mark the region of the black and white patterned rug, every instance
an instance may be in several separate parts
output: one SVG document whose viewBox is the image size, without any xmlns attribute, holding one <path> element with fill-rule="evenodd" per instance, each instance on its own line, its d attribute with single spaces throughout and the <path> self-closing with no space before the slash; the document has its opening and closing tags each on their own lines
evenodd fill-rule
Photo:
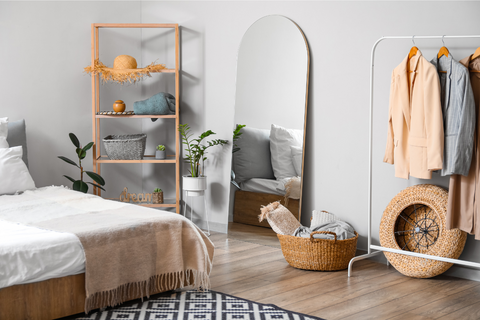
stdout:
<svg viewBox="0 0 480 320">
<path fill-rule="evenodd" d="M 96 320 L 168 320 L 314 320 L 323 319 L 298 313 L 282 309 L 272 304 L 261 304 L 214 291 L 200 292 L 193 290 L 180 292 L 168 292 L 157 295 L 152 299 L 141 301 L 125 306 L 109 309 L 91 314 L 90 316 L 77 318 L 77 320 L 95 319 Z"/>
</svg>

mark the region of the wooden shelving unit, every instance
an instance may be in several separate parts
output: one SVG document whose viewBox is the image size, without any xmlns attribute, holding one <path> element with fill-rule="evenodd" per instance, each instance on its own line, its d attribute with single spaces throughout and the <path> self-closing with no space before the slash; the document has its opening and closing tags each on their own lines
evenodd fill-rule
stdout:
<svg viewBox="0 0 480 320">
<path fill-rule="evenodd" d="M 157 208 L 168 207 L 172 207 L 176 208 L 176 212 L 180 214 L 180 137 L 177 131 L 175 135 L 176 139 L 176 147 L 175 155 L 170 155 L 164 160 L 157 160 L 152 156 L 145 156 L 143 160 L 110 160 L 107 156 L 101 155 L 100 142 L 100 119 L 131 118 L 162 118 L 171 121 L 166 119 L 175 119 L 175 128 L 179 127 L 179 116 L 180 112 L 179 105 L 179 94 L 180 90 L 179 71 L 179 29 L 178 24 L 111 24 L 95 23 L 91 25 L 91 59 L 93 68 L 95 60 L 99 58 L 99 28 L 169 28 L 175 30 L 175 69 L 169 68 L 154 73 L 162 73 L 175 74 L 175 94 L 176 100 L 175 115 L 101 115 L 96 113 L 100 113 L 100 79 L 99 75 L 92 75 L 92 133 L 94 144 L 93 149 L 93 170 L 97 173 L 101 174 L 101 165 L 112 163 L 134 163 L 175 164 L 176 184 L 176 199 L 165 199 L 165 204 L 139 204 L 143 206 Z M 101 196 L 101 189 L 94 187 L 94 194 Z"/>
</svg>

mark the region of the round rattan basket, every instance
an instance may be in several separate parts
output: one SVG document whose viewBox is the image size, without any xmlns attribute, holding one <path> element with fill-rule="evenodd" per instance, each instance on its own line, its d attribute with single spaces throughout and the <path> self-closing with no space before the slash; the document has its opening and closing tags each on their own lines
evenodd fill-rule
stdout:
<svg viewBox="0 0 480 320">
<path fill-rule="evenodd" d="M 308 270 L 329 271 L 342 270 L 347 268 L 350 260 L 355 256 L 358 235 L 355 231 L 355 237 L 344 240 L 337 240 L 335 233 L 327 231 L 316 231 L 311 233 L 310 238 L 305 238 L 288 235 L 277 234 L 281 244 L 282 252 L 286 260 L 292 267 Z M 312 237 L 317 233 L 329 233 L 335 236 L 335 240 L 325 239 L 316 239 Z"/>
<path fill-rule="evenodd" d="M 439 186 L 424 184 L 407 188 L 396 195 L 390 202 L 383 214 L 380 225 L 380 242 L 383 247 L 391 248 L 456 259 L 462 253 L 466 239 L 466 233 L 458 229 L 446 230 L 446 215 L 448 196 L 448 192 Z M 450 268 L 453 264 L 439 261 L 394 253 L 384 252 L 387 259 L 398 271 L 407 276 L 419 278 L 429 278 L 441 274 Z"/>
</svg>

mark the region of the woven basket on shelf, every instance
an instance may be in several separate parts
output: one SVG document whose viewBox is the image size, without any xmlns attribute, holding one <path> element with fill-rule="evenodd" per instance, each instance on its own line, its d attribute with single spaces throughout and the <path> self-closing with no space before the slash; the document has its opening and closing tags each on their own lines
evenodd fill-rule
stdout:
<svg viewBox="0 0 480 320">
<path fill-rule="evenodd" d="M 110 160 L 139 160 L 143 159 L 144 154 L 146 145 L 146 134 L 133 134 L 129 135 L 108 135 L 103 139 L 105 150 Z"/>
<path fill-rule="evenodd" d="M 311 233 L 310 238 L 306 238 L 287 235 L 276 234 L 280 241 L 283 254 L 287 262 L 293 267 L 301 269 L 310 270 L 327 271 L 342 270 L 347 268 L 350 260 L 355 256 L 358 235 L 355 231 L 355 237 L 343 240 L 338 240 L 335 233 L 328 231 L 316 231 Z M 316 239 L 312 236 L 318 233 L 329 233 L 335 236 L 335 240 L 325 239 Z"/>
<path fill-rule="evenodd" d="M 466 233 L 458 229 L 446 230 L 446 214 L 448 198 L 448 192 L 439 186 L 427 184 L 408 187 L 396 195 L 390 202 L 383 214 L 380 225 L 380 243 L 384 247 L 410 251 L 425 254 L 457 259 L 463 251 L 466 239 Z M 407 276 L 419 278 L 429 278 L 441 274 L 451 267 L 451 263 L 393 253 L 383 252 L 388 260 L 398 271 Z"/>
</svg>

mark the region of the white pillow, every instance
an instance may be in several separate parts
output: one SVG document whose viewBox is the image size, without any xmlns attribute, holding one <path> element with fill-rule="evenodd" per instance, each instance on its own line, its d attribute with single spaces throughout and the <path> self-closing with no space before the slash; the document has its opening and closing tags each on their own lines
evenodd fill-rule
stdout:
<svg viewBox="0 0 480 320">
<path fill-rule="evenodd" d="M 302 172 L 302 163 L 303 151 L 302 147 L 292 146 L 290 147 L 291 151 L 292 160 L 294 167 L 297 176 L 301 176 Z"/>
<path fill-rule="evenodd" d="M 270 134 L 270 146 L 272 166 L 276 180 L 297 176 L 292 159 L 290 146 L 294 146 L 301 147 L 303 143 L 303 130 L 288 129 L 272 124 Z"/>
<path fill-rule="evenodd" d="M 23 150 L 21 145 L 16 147 L 8 148 L 0 148 L 0 195 L 7 194 L 13 194 L 19 191 L 23 191 L 31 189 L 35 189 L 35 184 L 30 174 L 26 165 L 22 159 Z"/>
<path fill-rule="evenodd" d="M 4 117 L 6 118 L 0 118 L 0 148 L 9 148 L 9 145 L 7 141 L 8 131 L 8 117 Z"/>
</svg>

